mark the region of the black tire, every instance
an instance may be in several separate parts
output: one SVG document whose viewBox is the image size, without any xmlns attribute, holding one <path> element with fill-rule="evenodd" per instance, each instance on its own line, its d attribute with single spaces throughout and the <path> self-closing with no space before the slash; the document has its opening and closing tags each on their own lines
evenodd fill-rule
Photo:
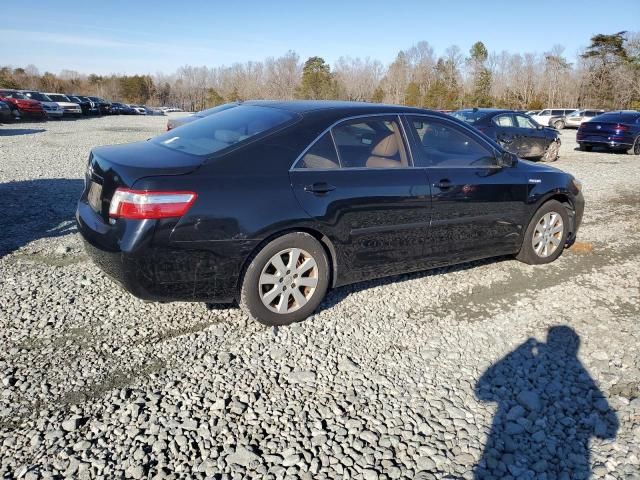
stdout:
<svg viewBox="0 0 640 480">
<path fill-rule="evenodd" d="M 631 149 L 628 150 L 628 154 L 629 153 L 633 155 L 640 155 L 640 136 L 637 136 L 635 140 L 633 145 Z"/>
<path fill-rule="evenodd" d="M 553 126 L 555 129 L 560 130 L 564 129 L 565 125 L 565 124 L 563 121 L 559 120 L 560 121 L 555 121 L 553 124 Z"/>
<path fill-rule="evenodd" d="M 541 159 L 542 162 L 555 162 L 559 157 L 559 153 L 560 145 L 559 141 L 554 141 L 549 144 L 545 153 Z"/>
<path fill-rule="evenodd" d="M 570 225 L 570 221 L 566 206 L 555 200 L 549 200 L 538 209 L 532 218 L 525 232 L 520 252 L 516 255 L 516 259 L 523 262 L 531 265 L 535 265 L 551 263 L 561 255 L 566 243 Z M 545 257 L 538 255 L 534 249 L 532 242 L 536 226 L 547 213 L 556 213 L 560 215 L 563 225 L 563 229 L 558 246 L 554 252 Z"/>
<path fill-rule="evenodd" d="M 590 152 L 592 151 L 592 146 L 588 145 L 579 144 L 579 148 L 581 151 Z"/>
<path fill-rule="evenodd" d="M 303 232 L 293 232 L 277 238 L 268 243 L 253 257 L 243 276 L 240 293 L 240 307 L 250 318 L 269 326 L 281 326 L 304 320 L 314 312 L 324 298 L 329 285 L 329 263 L 327 255 L 321 243 L 312 236 Z M 314 290 L 307 299 L 307 303 L 293 311 L 286 313 L 278 313 L 269 309 L 262 301 L 261 294 L 260 278 L 263 270 L 280 251 L 295 248 L 303 250 L 313 258 L 317 267 L 317 284 Z M 289 288 L 297 288 L 293 282 Z M 298 286 L 297 289 L 305 289 Z"/>
</svg>

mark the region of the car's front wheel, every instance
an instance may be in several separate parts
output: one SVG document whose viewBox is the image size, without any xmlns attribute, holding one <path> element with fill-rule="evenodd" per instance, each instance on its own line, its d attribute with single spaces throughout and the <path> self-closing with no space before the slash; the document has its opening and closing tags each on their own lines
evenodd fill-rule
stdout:
<svg viewBox="0 0 640 480">
<path fill-rule="evenodd" d="M 552 141 L 547 148 L 541 160 L 544 162 L 553 162 L 557 160 L 559 156 L 559 141 Z"/>
<path fill-rule="evenodd" d="M 262 248 L 251 261 L 243 277 L 240 294 L 240 306 L 248 316 L 264 324 L 272 326 L 286 325 L 303 320 L 313 313 L 324 297 L 329 284 L 329 262 L 323 246 L 311 235 L 301 232 L 293 232 L 274 239 Z"/>
<path fill-rule="evenodd" d="M 526 264 L 544 264 L 552 262 L 560 256 L 565 246 L 569 230 L 569 216 L 566 207 L 556 200 L 550 200 L 542 205 L 534 215 L 526 230 L 520 252 L 515 257 Z"/>
</svg>

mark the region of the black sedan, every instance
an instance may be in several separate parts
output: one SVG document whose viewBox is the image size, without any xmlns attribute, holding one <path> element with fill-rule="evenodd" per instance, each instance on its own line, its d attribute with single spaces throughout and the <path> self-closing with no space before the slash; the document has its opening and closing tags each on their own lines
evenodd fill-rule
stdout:
<svg viewBox="0 0 640 480">
<path fill-rule="evenodd" d="M 165 301 L 239 302 L 248 315 L 269 325 L 283 325 L 306 318 L 317 308 L 329 288 L 373 278 L 508 254 L 533 265 L 553 262 L 574 238 L 581 222 L 584 205 L 580 183 L 569 174 L 553 168 L 520 160 L 483 134 L 448 115 L 411 107 L 345 102 L 296 102 L 254 101 L 237 105 L 144 142 L 95 148 L 90 155 L 85 188 L 77 205 L 76 222 L 94 261 L 128 291 L 143 299 Z"/>
<path fill-rule="evenodd" d="M 484 133 L 498 143 L 505 149 L 521 158 L 534 159 L 539 159 L 545 162 L 552 162 L 558 159 L 560 146 L 560 135 L 554 128 L 546 127 L 538 124 L 526 114 L 510 110 L 476 108 L 456 111 L 453 116 L 468 123 Z"/>
<path fill-rule="evenodd" d="M 197 112 L 193 114 L 186 116 L 169 119 L 167 123 L 167 131 L 168 131 L 188 123 L 201 119 L 219 112 L 233 107 L 238 105 L 238 102 L 224 104 Z"/>
</svg>

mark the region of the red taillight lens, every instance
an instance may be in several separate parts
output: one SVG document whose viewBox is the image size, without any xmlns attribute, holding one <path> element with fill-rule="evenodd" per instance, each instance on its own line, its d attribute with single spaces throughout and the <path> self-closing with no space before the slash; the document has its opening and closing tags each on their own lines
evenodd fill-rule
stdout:
<svg viewBox="0 0 640 480">
<path fill-rule="evenodd" d="M 109 214 L 110 218 L 143 219 L 158 219 L 165 218 L 180 217 L 184 215 L 195 201 L 197 197 L 196 192 L 180 191 L 151 191 L 133 190 L 118 188 L 114 193 L 110 203 Z"/>
<path fill-rule="evenodd" d="M 618 124 L 615 126 L 615 130 L 622 131 L 628 131 L 629 129 L 628 125 Z"/>
</svg>

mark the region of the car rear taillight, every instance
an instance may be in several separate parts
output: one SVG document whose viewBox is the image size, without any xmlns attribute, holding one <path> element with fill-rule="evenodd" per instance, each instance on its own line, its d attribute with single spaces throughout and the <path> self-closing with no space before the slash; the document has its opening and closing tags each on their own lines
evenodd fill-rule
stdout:
<svg viewBox="0 0 640 480">
<path fill-rule="evenodd" d="M 630 128 L 626 125 L 621 124 L 617 124 L 614 128 L 615 130 L 620 131 L 628 131 L 629 129 Z"/>
<path fill-rule="evenodd" d="M 154 191 L 134 190 L 117 188 L 111 200 L 109 211 L 109 217 L 114 218 L 137 219 L 158 219 L 165 218 L 180 217 L 184 215 L 195 201 L 197 197 L 196 192 L 180 191 Z"/>
</svg>

